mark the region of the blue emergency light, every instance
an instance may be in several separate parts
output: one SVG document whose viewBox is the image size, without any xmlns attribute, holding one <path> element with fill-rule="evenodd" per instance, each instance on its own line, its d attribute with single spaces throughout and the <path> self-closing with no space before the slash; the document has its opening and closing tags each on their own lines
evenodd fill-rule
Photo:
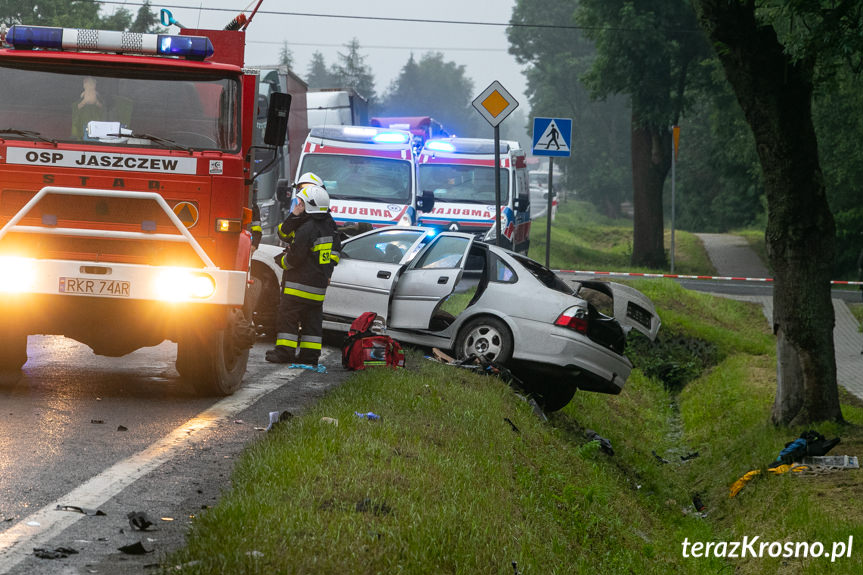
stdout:
<svg viewBox="0 0 863 575">
<path fill-rule="evenodd" d="M 372 140 L 377 143 L 381 143 L 398 144 L 408 142 L 406 133 L 392 132 L 380 132 L 373 137 Z"/>
<path fill-rule="evenodd" d="M 431 141 L 426 143 L 425 148 L 432 151 L 445 152 L 455 152 L 455 147 L 452 143 L 448 142 L 440 141 Z"/>
<path fill-rule="evenodd" d="M 195 60 L 203 60 L 214 55 L 214 47 L 208 38 L 200 36 L 183 36 L 146 34 L 127 32 L 33 26 L 13 25 L 6 34 L 6 43 L 16 49 L 29 50 L 36 48 L 60 50 L 148 54 L 170 56 L 179 56 Z"/>
</svg>

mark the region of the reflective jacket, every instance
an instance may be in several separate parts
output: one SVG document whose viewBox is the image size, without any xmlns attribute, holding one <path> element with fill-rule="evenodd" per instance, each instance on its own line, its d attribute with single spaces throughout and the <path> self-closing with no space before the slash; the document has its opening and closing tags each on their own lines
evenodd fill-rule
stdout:
<svg viewBox="0 0 863 575">
<path fill-rule="evenodd" d="M 286 235 L 289 239 L 280 263 L 283 268 L 283 293 L 300 298 L 322 302 L 334 267 L 339 262 L 339 251 L 341 246 L 336 225 L 332 217 L 328 215 L 308 215 L 289 217 L 279 228 L 280 232 L 290 230 Z"/>
</svg>

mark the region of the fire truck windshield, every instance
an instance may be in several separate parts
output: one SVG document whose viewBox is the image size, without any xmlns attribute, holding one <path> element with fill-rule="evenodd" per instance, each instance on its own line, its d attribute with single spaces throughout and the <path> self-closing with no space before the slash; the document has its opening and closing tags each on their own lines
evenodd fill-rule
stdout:
<svg viewBox="0 0 863 575">
<path fill-rule="evenodd" d="M 436 202 L 457 202 L 491 204 L 495 204 L 495 167 L 486 166 L 443 164 L 422 164 L 419 168 L 419 191 L 433 191 Z M 501 169 L 500 176 L 501 202 L 506 203 L 509 197 L 509 175 L 507 170 Z"/>
<path fill-rule="evenodd" d="M 109 74 L 96 68 L 70 67 L 60 70 L 43 67 L 0 66 L 0 129 L 4 130 L 0 139 L 53 140 L 63 143 L 82 142 L 115 146 L 156 147 L 172 147 L 234 151 L 239 148 L 239 123 L 238 116 L 239 82 L 235 79 L 193 76 L 176 72 L 123 73 L 112 67 Z"/>
<path fill-rule="evenodd" d="M 406 204 L 411 202 L 411 165 L 410 161 L 364 156 L 342 155 L 316 153 L 305 155 L 299 173 L 312 172 L 318 175 L 324 180 L 326 188 L 331 198 L 335 199 L 399 203 Z"/>
</svg>

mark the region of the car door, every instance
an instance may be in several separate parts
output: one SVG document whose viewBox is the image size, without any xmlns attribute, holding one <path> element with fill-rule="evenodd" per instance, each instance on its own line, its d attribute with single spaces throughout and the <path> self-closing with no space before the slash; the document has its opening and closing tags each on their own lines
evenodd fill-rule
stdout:
<svg viewBox="0 0 863 575">
<path fill-rule="evenodd" d="M 400 329 L 428 329 L 433 315 L 439 304 L 453 292 L 464 270 L 467 254 L 473 242 L 473 236 L 469 234 L 449 232 L 443 232 L 433 239 L 416 256 L 399 277 L 395 285 L 390 307 L 391 311 L 387 326 Z"/>
<path fill-rule="evenodd" d="M 327 291 L 323 307 L 324 314 L 351 320 L 369 310 L 387 319 L 392 290 L 404 263 L 424 240 L 428 231 L 416 228 L 385 228 L 354 237 L 344 243 L 340 252 L 340 262 L 334 269 Z"/>
</svg>

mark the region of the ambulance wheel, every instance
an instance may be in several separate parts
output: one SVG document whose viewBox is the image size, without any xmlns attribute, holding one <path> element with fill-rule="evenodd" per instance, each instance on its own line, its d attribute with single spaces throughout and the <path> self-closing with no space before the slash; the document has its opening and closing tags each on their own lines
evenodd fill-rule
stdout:
<svg viewBox="0 0 863 575">
<path fill-rule="evenodd" d="M 0 371 L 4 376 L 19 372 L 27 360 L 27 340 L 28 336 L 25 334 L 10 332 L 3 330 L 0 334 Z"/>
<path fill-rule="evenodd" d="M 176 368 L 181 377 L 192 385 L 196 392 L 205 396 L 228 396 L 240 387 L 246 370 L 250 348 L 237 345 L 236 338 L 232 335 L 237 316 L 242 317 L 242 311 L 233 311 L 232 320 L 225 329 L 209 332 L 189 332 L 178 343 Z"/>
</svg>

